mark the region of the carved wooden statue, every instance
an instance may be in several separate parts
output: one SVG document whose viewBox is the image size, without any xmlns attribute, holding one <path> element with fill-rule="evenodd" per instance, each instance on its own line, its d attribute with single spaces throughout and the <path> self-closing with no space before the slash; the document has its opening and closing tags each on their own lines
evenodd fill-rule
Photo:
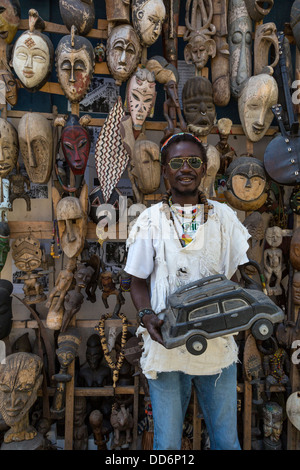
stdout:
<svg viewBox="0 0 300 470">
<path fill-rule="evenodd" d="M 87 414 L 86 397 L 82 396 L 74 397 L 74 418 L 73 441 L 73 450 L 88 450 L 88 428 L 85 422 L 86 416 Z"/>
<path fill-rule="evenodd" d="M 264 271 L 266 282 L 266 287 L 269 295 L 282 295 L 282 289 L 280 285 L 282 277 L 282 263 L 283 265 L 282 249 L 279 248 L 282 243 L 283 236 L 281 228 L 277 226 L 269 227 L 266 232 L 265 238 L 270 247 L 264 250 Z M 275 283 L 271 283 L 273 275 L 275 278 Z M 270 284 L 274 284 L 271 286 Z"/>
<path fill-rule="evenodd" d="M 0 178 L 4 178 L 9 175 L 16 165 L 18 159 L 19 149 L 18 135 L 16 130 L 14 126 L 8 121 L 6 119 L 0 118 Z"/>
<path fill-rule="evenodd" d="M 164 23 L 163 21 L 162 31 L 163 51 L 163 55 L 169 63 L 170 63 L 175 67 L 177 67 L 178 53 L 178 30 L 179 22 L 180 4 L 180 0 L 164 0 L 164 4 L 166 9 L 166 15 Z"/>
<path fill-rule="evenodd" d="M 102 363 L 104 356 L 104 354 L 99 335 L 97 334 L 93 334 L 88 337 L 86 345 L 86 363 L 80 369 L 79 373 L 78 382 L 80 386 L 89 387 L 102 387 L 111 384 L 111 373 L 110 368 L 106 365 Z"/>
<path fill-rule="evenodd" d="M 116 288 L 115 282 L 112 271 L 105 271 L 100 274 L 99 281 L 99 286 L 102 291 L 102 299 L 103 303 L 106 308 L 110 308 L 109 307 L 107 300 L 109 296 L 114 295 L 115 295 L 117 300 L 117 304 L 122 304 L 124 303 L 124 299 L 120 290 Z"/>
<path fill-rule="evenodd" d="M 232 121 L 227 118 L 222 118 L 217 121 L 217 125 L 219 136 L 219 141 L 215 146 L 220 154 L 220 163 L 219 174 L 223 175 L 226 171 L 231 162 L 236 158 L 236 153 L 234 149 L 228 144 L 228 140 L 230 133 L 231 135 Z"/>
<path fill-rule="evenodd" d="M 252 20 L 256 22 L 263 20 L 265 16 L 269 14 L 274 4 L 274 0 L 266 0 L 262 2 L 259 0 L 245 0 L 245 4 L 248 12 Z"/>
<path fill-rule="evenodd" d="M 16 41 L 13 48 L 11 65 L 24 87 L 29 91 L 34 92 L 40 89 L 47 81 L 52 69 L 54 54 L 54 50 L 53 45 L 48 36 L 42 33 L 45 27 L 45 23 L 39 16 L 38 12 L 33 9 L 29 9 L 29 30 L 22 33 Z"/>
<path fill-rule="evenodd" d="M 106 450 L 107 448 L 106 444 L 106 440 L 103 435 L 102 430 L 103 415 L 100 410 L 94 410 L 90 413 L 89 417 L 89 421 L 94 437 L 94 441 L 97 446 L 98 451 L 99 450 Z"/>
<path fill-rule="evenodd" d="M 120 404 L 120 408 L 116 402 L 113 406 L 110 420 L 114 430 L 114 448 L 120 445 L 127 446 L 131 443 L 132 439 L 131 434 L 131 430 L 133 427 L 133 418 L 128 408 L 126 408 L 125 404 Z M 121 433 L 125 431 L 125 443 L 121 438 Z"/>
<path fill-rule="evenodd" d="M 7 214 L 11 207 L 11 204 L 9 200 L 9 179 L 0 177 L 0 221 L 3 221 L 7 222 Z"/>
<path fill-rule="evenodd" d="M 266 402 L 263 407 L 263 423 L 264 435 L 263 444 L 264 450 L 282 450 L 282 444 L 280 439 L 282 431 L 283 423 L 283 409 L 278 403 L 274 402 Z"/>
<path fill-rule="evenodd" d="M 160 35 L 162 30 L 162 25 L 166 15 L 166 11 L 165 6 L 163 0 L 132 0 L 132 23 L 135 30 L 139 36 L 140 42 L 144 47 L 148 47 L 155 43 Z"/>
<path fill-rule="evenodd" d="M 199 188 L 205 194 L 207 198 L 212 198 L 216 196 L 215 187 L 214 189 L 216 176 L 219 170 L 220 164 L 220 155 L 217 149 L 213 146 L 209 144 L 203 144 L 206 148 L 207 158 L 207 168 L 206 173 L 202 179 Z"/>
<path fill-rule="evenodd" d="M 186 3 L 186 14 L 185 19 L 186 31 L 183 39 L 188 42 L 188 43 L 184 50 L 184 57 L 187 64 L 194 64 L 195 68 L 196 76 L 201 76 L 201 71 L 207 63 L 209 57 L 215 57 L 216 53 L 216 44 L 212 37 L 216 31 L 216 27 L 212 24 L 213 10 L 212 0 L 188 0 Z"/>
<path fill-rule="evenodd" d="M 216 29 L 214 39 L 216 46 L 216 52 L 215 56 L 211 58 L 211 69 L 213 93 L 214 102 L 216 106 L 225 106 L 229 103 L 230 97 L 230 81 L 229 58 L 229 48 L 227 36 L 228 36 L 227 20 L 228 12 L 228 0 L 213 0 L 213 13 L 212 22 Z"/>
<path fill-rule="evenodd" d="M 14 210 L 13 209 L 13 200 L 21 198 L 25 199 L 27 211 L 31 211 L 31 201 L 29 196 L 26 190 L 29 191 L 30 189 L 30 180 L 24 175 L 20 171 L 20 166 L 18 162 L 16 165 L 16 173 L 9 176 L 9 199 L 11 204 L 10 211 Z"/>
<path fill-rule="evenodd" d="M 251 142 L 257 142 L 263 138 L 272 123 L 274 117 L 271 107 L 278 103 L 278 88 L 276 80 L 270 75 L 263 73 L 251 77 L 246 81 L 238 99 L 238 106 L 241 123 L 246 136 Z"/>
<path fill-rule="evenodd" d="M 48 119 L 40 113 L 25 113 L 19 121 L 18 129 L 18 133 L 20 149 L 27 173 L 29 178 L 32 183 L 43 184 L 48 183 L 51 175 L 53 164 L 53 145 L 52 126 Z"/>
<path fill-rule="evenodd" d="M 0 38 L 5 41 L 6 44 L 11 44 L 18 30 L 21 18 L 21 9 L 19 0 L 1 0 L 0 23 Z"/>
<path fill-rule="evenodd" d="M 246 217 L 243 224 L 247 229 L 251 237 L 248 241 L 249 247 L 247 253 L 248 259 L 254 260 L 260 265 L 262 265 L 263 257 L 263 250 L 264 244 L 265 230 L 264 221 L 261 213 L 257 211 L 254 211 Z M 247 271 L 253 274 L 255 273 L 255 269 L 247 266 Z"/>
<path fill-rule="evenodd" d="M 268 23 L 258 25 L 255 31 L 254 46 L 254 75 L 259 75 L 257 74 L 263 73 L 265 68 L 268 67 L 274 68 L 277 64 L 279 60 L 279 46 L 277 34 L 277 28 L 275 23 Z M 270 50 L 274 56 L 274 60 L 270 63 Z"/>
<path fill-rule="evenodd" d="M 95 19 L 95 15 L 94 0 L 59 0 L 59 7 L 62 18 L 64 23 L 70 32 L 72 26 L 74 25 L 80 35 L 86 36 L 90 31 L 94 25 Z"/>
<path fill-rule="evenodd" d="M 0 44 L 0 88 L 1 104 L 9 103 L 12 107 L 16 105 L 18 97 L 18 85 L 16 80 L 9 66 L 7 57 L 8 47 L 6 43 L 3 40 Z M 1 38 L 1 32 L 0 35 Z"/>
<path fill-rule="evenodd" d="M 6 433 L 4 437 L 4 443 L 0 450 L 12 448 L 13 450 L 13 446 L 7 444 L 19 442 L 23 449 L 32 450 L 38 450 L 42 445 L 43 439 L 29 423 L 29 414 L 30 410 L 37 398 L 37 393 L 43 381 L 42 368 L 42 361 L 39 356 L 23 352 L 7 355 L 3 371 L 0 377 L 0 411 L 6 423 L 10 428 Z M 22 445 L 20 441 L 28 441 Z"/>
<path fill-rule="evenodd" d="M 105 0 L 106 12 L 106 16 L 108 24 L 108 35 L 109 35 L 113 27 L 122 24 L 130 24 L 130 0 Z"/>
</svg>

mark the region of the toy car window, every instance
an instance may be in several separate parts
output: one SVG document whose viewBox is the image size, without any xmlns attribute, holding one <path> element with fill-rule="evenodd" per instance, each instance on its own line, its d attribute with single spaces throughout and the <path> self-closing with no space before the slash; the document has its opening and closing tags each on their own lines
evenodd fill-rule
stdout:
<svg viewBox="0 0 300 470">
<path fill-rule="evenodd" d="M 209 304 L 202 307 L 198 308 L 194 310 L 189 313 L 189 320 L 192 320 L 201 317 L 205 316 L 209 316 L 219 314 L 219 312 L 220 312 L 218 303 L 212 303 L 214 304 Z"/>
<path fill-rule="evenodd" d="M 231 299 L 223 302 L 223 307 L 225 312 L 233 311 L 238 310 L 244 308 L 248 306 L 247 302 L 246 302 L 242 299 Z"/>
</svg>

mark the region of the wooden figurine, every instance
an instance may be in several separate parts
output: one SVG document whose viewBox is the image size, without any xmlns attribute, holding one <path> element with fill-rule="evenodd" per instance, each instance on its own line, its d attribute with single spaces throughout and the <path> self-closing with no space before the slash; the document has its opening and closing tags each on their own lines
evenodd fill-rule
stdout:
<svg viewBox="0 0 300 470">
<path fill-rule="evenodd" d="M 53 378 L 57 383 L 56 389 L 54 395 L 52 404 L 50 410 L 52 419 L 58 419 L 65 416 L 65 393 L 66 383 L 70 381 L 72 377 L 68 372 L 68 368 L 75 359 L 78 353 L 78 349 L 81 342 L 81 337 L 78 330 L 73 327 L 67 329 L 67 331 L 59 334 L 57 339 L 58 347 L 56 352 L 60 367 L 59 373 L 55 374 Z"/>
<path fill-rule="evenodd" d="M 166 16 L 162 26 L 163 55 L 168 62 L 177 68 L 178 52 L 178 30 L 179 22 L 180 4 L 180 0 L 164 0 L 164 4 L 166 9 Z"/>
<path fill-rule="evenodd" d="M 81 252 L 84 245 L 87 228 L 88 191 L 87 185 L 85 183 L 78 198 L 70 196 L 62 198 L 56 188 L 52 188 L 52 197 L 54 209 L 58 223 L 58 228 L 62 251 L 70 258 L 77 257 Z"/>
<path fill-rule="evenodd" d="M 216 176 L 219 170 L 220 164 L 220 155 L 217 149 L 213 146 L 209 144 L 204 144 L 206 149 L 207 157 L 207 168 L 206 173 L 202 179 L 199 188 L 204 193 L 207 198 L 214 198 L 216 195 L 215 188 L 215 182 Z"/>
<path fill-rule="evenodd" d="M 264 404 L 262 411 L 263 413 L 263 427 L 264 431 L 263 446 L 264 450 L 282 450 L 282 444 L 280 439 L 282 431 L 283 423 L 283 409 L 278 403 L 274 402 L 268 402 Z"/>
<path fill-rule="evenodd" d="M 107 65 L 110 72 L 114 79 L 117 86 L 120 86 L 123 82 L 127 81 L 136 69 L 140 61 L 142 50 L 138 35 L 132 26 L 124 24 L 117 26 L 112 29 L 107 41 Z"/>
<path fill-rule="evenodd" d="M 5 41 L 6 44 L 11 44 L 18 30 L 21 18 L 21 9 L 19 0 L 1 0 L 0 23 L 0 38 Z"/>
<path fill-rule="evenodd" d="M 214 39 L 216 46 L 216 52 L 215 56 L 211 58 L 211 72 L 212 78 L 211 78 L 213 90 L 213 99 L 216 106 L 227 106 L 230 100 L 230 81 L 229 58 L 229 48 L 227 36 L 228 36 L 227 18 L 228 14 L 228 0 L 213 0 L 213 13 L 212 22 L 216 29 Z"/>
<path fill-rule="evenodd" d="M 40 89 L 47 81 L 52 69 L 54 50 L 52 43 L 48 37 L 42 33 L 45 27 L 45 23 L 39 16 L 38 12 L 33 9 L 29 9 L 29 30 L 22 33 L 16 41 L 13 47 L 11 64 L 17 76 L 25 88 L 29 91 L 34 92 Z"/>
<path fill-rule="evenodd" d="M 45 301 L 46 297 L 43 291 L 43 287 L 38 280 L 41 274 L 33 272 L 40 267 L 42 254 L 39 240 L 31 235 L 24 237 L 19 237 L 15 239 L 12 245 L 12 256 L 16 266 L 20 270 L 26 273 L 18 279 L 24 280 L 24 285 L 23 289 L 25 296 L 24 300 L 29 304 L 33 304 Z"/>
<path fill-rule="evenodd" d="M 16 80 L 9 66 L 7 57 L 8 47 L 6 43 L 0 40 L 0 86 L 1 104 L 5 104 L 7 103 L 12 106 L 12 107 L 16 105 L 18 97 L 18 85 Z M 1 32 L 0 35 L 1 38 Z"/>
<path fill-rule="evenodd" d="M 95 55 L 92 43 L 86 38 L 78 35 L 75 26 L 72 26 L 70 35 L 63 36 L 56 47 L 55 56 L 56 69 L 58 80 L 65 95 L 71 104 L 79 103 L 85 96 L 90 86 L 94 72 L 95 60 Z"/>
<path fill-rule="evenodd" d="M 246 339 L 245 344 L 243 355 L 243 371 L 245 379 L 250 382 L 253 388 L 253 393 L 252 400 L 253 404 L 259 405 L 263 404 L 260 388 L 262 383 L 263 373 L 262 360 L 261 355 L 257 347 L 256 341 L 252 334 L 249 334 Z"/>
<path fill-rule="evenodd" d="M 61 16 L 65 25 L 70 32 L 73 25 L 75 26 L 77 30 L 79 35 L 86 36 L 90 31 L 94 25 L 95 19 L 95 15 L 94 0 L 59 0 L 59 7 Z"/>
<path fill-rule="evenodd" d="M 263 164 L 260 160 L 250 156 L 249 157 L 241 156 L 233 161 L 228 167 L 225 175 L 227 179 L 226 185 L 227 187 L 224 193 L 226 199 L 234 209 L 249 211 L 253 211 L 259 209 L 265 202 L 268 196 L 267 189 L 268 189 L 266 176 Z"/>
<path fill-rule="evenodd" d="M 0 177 L 0 221 L 7 222 L 7 214 L 11 207 L 11 204 L 9 200 L 9 179 Z"/>
<path fill-rule="evenodd" d="M 254 76 L 264 72 L 265 67 L 270 67 L 273 69 L 277 64 L 279 60 L 279 44 L 277 34 L 277 28 L 275 23 L 268 22 L 264 24 L 258 25 L 255 31 L 254 46 Z M 272 51 L 274 58 L 270 64 L 270 51 Z"/>
<path fill-rule="evenodd" d="M 188 131 L 193 133 L 197 136 L 207 136 L 210 132 L 216 121 L 216 110 L 213 102 L 212 85 L 210 81 L 204 77 L 194 77 L 187 80 L 184 85 L 182 92 L 183 113 L 187 123 Z"/>
<path fill-rule="evenodd" d="M 10 234 L 10 230 L 8 222 L 0 220 L 0 274 L 6 263 L 7 256 L 10 250 L 10 238 L 9 240 Z"/>
<path fill-rule="evenodd" d="M 282 229 L 277 226 L 269 227 L 266 231 L 265 238 L 267 242 L 270 247 L 264 250 L 264 272 L 266 283 L 266 287 L 269 295 L 282 295 L 282 289 L 280 285 L 282 277 L 282 266 L 283 262 L 282 249 L 279 248 L 282 243 L 283 236 L 282 233 Z M 276 277 L 275 278 L 275 283 L 272 283 L 272 276 Z M 270 284 L 274 284 L 271 286 Z"/>
<path fill-rule="evenodd" d="M 45 184 L 49 181 L 53 167 L 53 144 L 52 127 L 48 119 L 40 113 L 25 113 L 19 121 L 18 129 L 18 133 L 20 149 L 25 167 L 29 178 L 32 183 Z"/>
<path fill-rule="evenodd" d="M 25 199 L 27 211 L 31 211 L 31 201 L 29 195 L 25 192 L 30 190 L 30 180 L 20 172 L 20 166 L 17 162 L 16 169 L 16 173 L 9 175 L 9 199 L 11 204 L 10 211 L 14 210 L 13 209 L 13 200 L 21 198 Z"/>
<path fill-rule="evenodd" d="M 238 98 L 242 88 L 246 80 L 251 77 L 252 73 L 252 22 L 245 5 L 244 0 L 229 0 L 228 13 L 228 29 L 230 68 L 230 79 L 231 93 L 234 98 Z"/>
<path fill-rule="evenodd" d="M 73 450 L 88 450 L 88 427 L 85 423 L 87 412 L 86 397 L 82 396 L 74 397 L 74 417 L 73 440 Z"/>
<path fill-rule="evenodd" d="M 104 271 L 100 274 L 99 281 L 99 286 L 102 291 L 102 299 L 103 303 L 106 308 L 110 308 L 109 307 L 107 300 L 109 296 L 114 295 L 116 296 L 117 301 L 117 305 L 121 305 L 124 303 L 124 299 L 120 290 L 116 288 L 115 282 L 112 271 Z"/>
<path fill-rule="evenodd" d="M 19 149 L 18 135 L 16 130 L 14 126 L 8 121 L 6 119 L 0 118 L 0 178 L 4 178 L 9 175 L 16 165 L 18 159 Z"/>
<path fill-rule="evenodd" d="M 106 12 L 106 16 L 108 24 L 108 37 L 113 27 L 122 24 L 130 24 L 130 0 L 105 0 Z"/>
<path fill-rule="evenodd" d="M 101 362 L 103 362 L 104 354 L 101 343 L 100 338 L 98 334 L 93 334 L 88 337 L 86 345 L 86 363 L 80 369 L 78 379 L 80 386 L 89 387 L 102 387 L 111 384 L 111 375 L 110 368 L 106 365 Z"/>
<path fill-rule="evenodd" d="M 244 219 L 243 224 L 247 229 L 251 237 L 248 241 L 249 247 L 247 253 L 248 259 L 254 260 L 260 265 L 262 265 L 263 257 L 263 252 L 265 232 L 264 220 L 262 214 L 257 211 L 253 211 Z M 250 266 L 246 268 L 249 273 L 254 274 L 255 270 Z"/>
<path fill-rule="evenodd" d="M 4 279 L 0 279 L 0 341 L 7 337 L 10 333 L 12 328 L 12 297 L 11 295 L 13 291 L 13 284 L 8 280 Z"/>
<path fill-rule="evenodd" d="M 186 31 L 184 35 L 184 40 L 189 42 L 188 43 L 184 50 L 184 57 L 187 64 L 194 64 L 196 76 L 201 76 L 201 72 L 208 62 L 209 57 L 215 57 L 216 53 L 216 44 L 212 37 L 216 31 L 216 27 L 212 24 L 213 10 L 212 0 L 188 0 L 186 3 L 186 12 L 185 19 Z"/>
<path fill-rule="evenodd" d="M 114 448 L 121 446 L 122 447 L 128 447 L 132 440 L 131 434 L 131 430 L 133 427 L 133 417 L 128 408 L 126 408 L 125 404 L 121 404 L 119 407 L 117 403 L 115 403 L 112 408 L 111 416 L 110 420 L 114 431 Z M 122 440 L 121 438 L 121 433 L 126 433 Z"/>
<path fill-rule="evenodd" d="M 43 437 L 39 435 L 34 427 L 29 424 L 29 413 L 37 398 L 37 394 L 43 380 L 42 369 L 43 364 L 41 358 L 36 355 L 23 352 L 19 352 L 6 357 L 4 368 L 0 377 L 0 409 L 2 416 L 6 423 L 10 428 L 4 435 L 4 443 L 1 447 L 1 450 L 18 449 L 37 450 L 42 447 Z"/>
<path fill-rule="evenodd" d="M 162 25 L 166 16 L 166 9 L 163 0 L 132 0 L 132 24 L 139 37 L 141 46 L 148 47 L 155 43 L 160 35 L 162 30 Z"/>
<path fill-rule="evenodd" d="M 239 115 L 244 132 L 247 138 L 252 142 L 257 142 L 263 138 L 272 123 L 274 116 L 272 110 L 272 106 L 276 105 L 278 101 L 278 88 L 276 80 L 270 75 L 263 73 L 250 77 L 245 83 L 238 99 L 238 105 Z"/>
<path fill-rule="evenodd" d="M 97 446 L 98 451 L 99 450 L 106 450 L 107 448 L 106 444 L 106 440 L 102 432 L 102 429 L 103 415 L 100 410 L 94 410 L 90 413 L 89 418 L 89 423 L 92 429 L 92 430 L 94 437 L 94 442 Z"/>
<path fill-rule="evenodd" d="M 232 122 L 229 118 L 222 118 L 217 121 L 217 125 L 219 137 L 219 141 L 215 146 L 220 154 L 220 163 L 219 174 L 224 175 L 227 169 L 230 164 L 236 157 L 236 153 L 234 149 L 228 144 L 228 140 L 230 133 L 231 135 Z"/>
<path fill-rule="evenodd" d="M 252 20 L 256 21 L 254 22 L 259 22 L 264 19 L 265 16 L 269 14 L 274 4 L 274 0 L 266 0 L 262 2 L 259 0 L 244 0 L 248 12 Z"/>
</svg>

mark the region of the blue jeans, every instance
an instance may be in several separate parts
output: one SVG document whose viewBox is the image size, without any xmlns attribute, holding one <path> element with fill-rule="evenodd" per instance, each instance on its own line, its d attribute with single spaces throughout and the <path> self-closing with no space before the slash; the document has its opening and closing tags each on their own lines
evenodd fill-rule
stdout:
<svg viewBox="0 0 300 470">
<path fill-rule="evenodd" d="M 241 450 L 237 434 L 237 400 L 236 363 L 223 370 L 221 374 L 206 376 L 194 376 L 179 372 L 160 372 L 156 380 L 148 380 L 154 421 L 154 450 L 180 450 L 183 425 L 184 419 L 191 395 L 192 383 L 194 384 L 198 401 L 202 411 L 210 439 L 210 450 Z"/>
</svg>

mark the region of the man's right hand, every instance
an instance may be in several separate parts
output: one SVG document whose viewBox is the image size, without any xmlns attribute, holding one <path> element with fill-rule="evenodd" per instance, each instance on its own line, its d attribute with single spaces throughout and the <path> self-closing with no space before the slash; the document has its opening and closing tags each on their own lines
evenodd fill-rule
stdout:
<svg viewBox="0 0 300 470">
<path fill-rule="evenodd" d="M 164 321 L 160 319 L 159 319 L 157 315 L 153 313 L 153 314 L 148 315 L 144 315 L 143 320 L 143 322 L 152 340 L 156 341 L 162 345 L 164 346 L 163 339 L 161 333 L 161 326 L 163 325 Z"/>
</svg>

